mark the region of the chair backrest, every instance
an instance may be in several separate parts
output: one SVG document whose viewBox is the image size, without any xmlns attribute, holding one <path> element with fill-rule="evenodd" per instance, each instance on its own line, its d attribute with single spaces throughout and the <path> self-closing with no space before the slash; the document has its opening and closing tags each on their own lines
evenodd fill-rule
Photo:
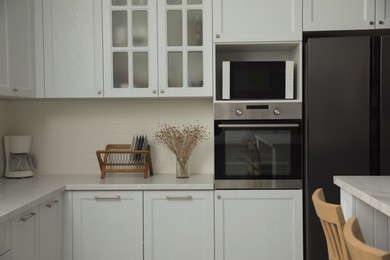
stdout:
<svg viewBox="0 0 390 260">
<path fill-rule="evenodd" d="M 356 217 L 351 217 L 347 222 L 344 227 L 344 235 L 350 255 L 352 260 L 390 260 L 390 253 L 370 246 L 365 244 L 358 220 Z"/>
<path fill-rule="evenodd" d="M 326 202 L 323 190 L 320 188 L 313 193 L 312 198 L 316 213 L 319 218 L 322 225 L 323 229 L 326 239 L 328 254 L 330 260 L 350 260 L 349 254 L 343 233 L 343 229 L 345 222 L 344 216 L 340 205 L 332 204 Z"/>
</svg>

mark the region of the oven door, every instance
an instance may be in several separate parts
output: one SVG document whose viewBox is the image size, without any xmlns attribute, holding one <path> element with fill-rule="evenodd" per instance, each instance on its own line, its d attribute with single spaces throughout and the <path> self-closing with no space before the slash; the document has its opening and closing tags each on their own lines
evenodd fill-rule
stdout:
<svg viewBox="0 0 390 260">
<path fill-rule="evenodd" d="M 247 121 L 248 120 L 236 121 L 229 120 L 227 121 L 215 121 L 215 177 L 216 189 L 266 188 L 294 188 L 298 189 L 302 188 L 302 140 L 301 121 L 297 120 Z"/>
</svg>

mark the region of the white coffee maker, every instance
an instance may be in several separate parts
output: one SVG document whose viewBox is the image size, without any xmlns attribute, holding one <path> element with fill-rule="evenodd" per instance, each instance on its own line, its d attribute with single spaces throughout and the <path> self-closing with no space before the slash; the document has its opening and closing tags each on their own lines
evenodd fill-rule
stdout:
<svg viewBox="0 0 390 260">
<path fill-rule="evenodd" d="M 36 167 L 36 161 L 35 156 L 30 153 L 32 138 L 31 136 L 18 136 L 14 135 L 12 136 L 4 136 L 5 155 L 6 159 L 6 165 L 4 177 L 9 178 L 25 178 L 34 176 L 33 171 Z"/>
</svg>

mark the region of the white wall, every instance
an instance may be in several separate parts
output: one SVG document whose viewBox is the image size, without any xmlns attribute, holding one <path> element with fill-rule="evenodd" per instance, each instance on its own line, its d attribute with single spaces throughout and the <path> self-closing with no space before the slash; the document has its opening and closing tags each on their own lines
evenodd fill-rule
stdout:
<svg viewBox="0 0 390 260">
<path fill-rule="evenodd" d="M 4 173 L 5 163 L 4 152 L 3 137 L 6 133 L 7 132 L 6 117 L 6 109 L 7 101 L 1 100 L 0 101 L 0 177 L 2 177 Z"/>
<path fill-rule="evenodd" d="M 85 100 L 18 100 L 8 101 L 6 105 L 7 114 L 6 118 L 8 134 L 31 134 L 33 138 L 32 152 L 38 157 L 38 174 L 52 175 L 63 174 L 100 174 L 95 150 L 101 150 L 108 144 L 131 143 L 133 135 L 142 134 L 147 134 L 151 146 L 153 167 L 156 174 L 164 174 L 175 173 L 175 156 L 164 146 L 154 144 L 152 137 L 158 128 L 159 123 L 167 123 L 177 125 L 181 125 L 189 123 L 207 125 L 210 133 L 210 138 L 196 148 L 190 159 L 190 171 L 194 173 L 207 174 L 213 173 L 213 123 L 212 100 L 179 99 L 143 99 Z"/>
</svg>

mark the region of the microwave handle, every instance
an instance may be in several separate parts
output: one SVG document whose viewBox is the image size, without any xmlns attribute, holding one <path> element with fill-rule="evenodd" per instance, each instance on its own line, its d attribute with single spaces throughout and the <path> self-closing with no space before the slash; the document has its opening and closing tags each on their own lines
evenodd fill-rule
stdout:
<svg viewBox="0 0 390 260">
<path fill-rule="evenodd" d="M 218 127 L 221 128 L 276 128 L 274 127 L 281 128 L 286 128 L 299 127 L 299 124 L 219 124 Z"/>
</svg>

